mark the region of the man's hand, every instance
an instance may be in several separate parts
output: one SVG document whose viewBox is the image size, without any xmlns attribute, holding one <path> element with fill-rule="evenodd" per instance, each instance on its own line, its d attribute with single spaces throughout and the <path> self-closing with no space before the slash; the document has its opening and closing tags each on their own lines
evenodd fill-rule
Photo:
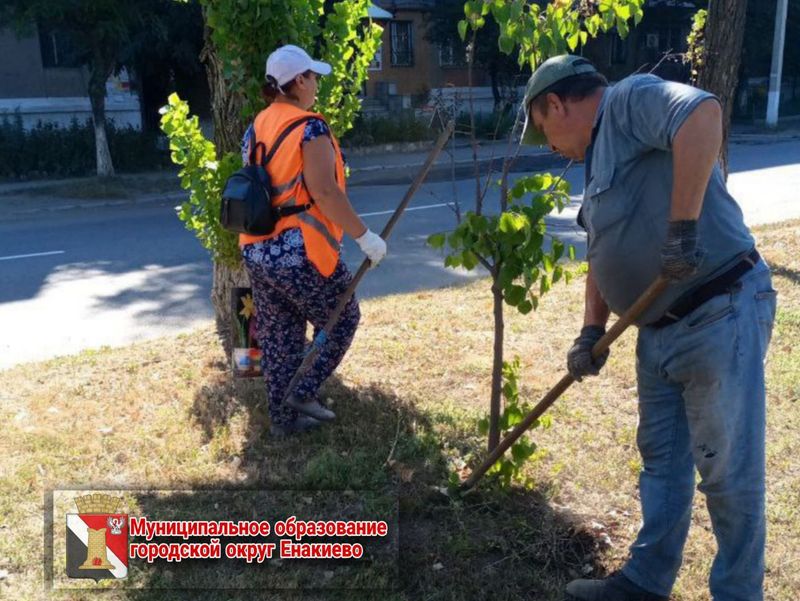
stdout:
<svg viewBox="0 0 800 601">
<path fill-rule="evenodd" d="M 697 225 L 697 220 L 681 220 L 679 221 L 670 221 L 667 237 L 661 249 L 661 273 L 667 280 L 675 282 L 683 280 L 692 276 L 696 273 L 704 255 L 704 253 L 698 244 Z"/>
<path fill-rule="evenodd" d="M 608 350 L 601 356 L 593 360 L 591 352 L 593 347 L 605 333 L 605 328 L 597 325 L 588 325 L 583 327 L 578 338 L 575 339 L 574 344 L 567 354 L 567 367 L 570 374 L 576 381 L 582 381 L 582 378 L 588 375 L 598 375 L 600 370 L 604 365 L 609 355 Z"/>
</svg>

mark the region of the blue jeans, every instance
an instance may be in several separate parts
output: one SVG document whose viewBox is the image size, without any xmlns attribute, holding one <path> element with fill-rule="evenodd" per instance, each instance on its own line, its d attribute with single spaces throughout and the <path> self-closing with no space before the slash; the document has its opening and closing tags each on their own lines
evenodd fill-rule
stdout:
<svg viewBox="0 0 800 601">
<path fill-rule="evenodd" d="M 644 463 L 639 482 L 643 524 L 622 572 L 636 584 L 658 595 L 669 596 L 682 560 L 682 551 L 689 530 L 696 468 L 702 478 L 698 488 L 705 496 L 718 548 L 710 573 L 710 588 L 714 601 L 761 601 L 763 597 L 765 526 L 765 401 L 764 360 L 771 335 L 776 309 L 776 294 L 772 287 L 769 269 L 763 261 L 742 277 L 731 292 L 711 299 L 678 322 L 662 329 L 640 328 L 637 346 L 637 367 L 639 403 L 637 442 Z"/>
</svg>

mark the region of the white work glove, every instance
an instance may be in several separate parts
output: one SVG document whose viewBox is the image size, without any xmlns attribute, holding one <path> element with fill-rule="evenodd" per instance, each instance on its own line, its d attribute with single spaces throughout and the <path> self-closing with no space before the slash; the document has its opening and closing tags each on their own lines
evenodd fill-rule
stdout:
<svg viewBox="0 0 800 601">
<path fill-rule="evenodd" d="M 354 239 L 371 263 L 371 267 L 376 267 L 384 257 L 387 251 L 387 246 L 385 241 L 378 235 L 368 229 L 363 235 Z"/>
</svg>

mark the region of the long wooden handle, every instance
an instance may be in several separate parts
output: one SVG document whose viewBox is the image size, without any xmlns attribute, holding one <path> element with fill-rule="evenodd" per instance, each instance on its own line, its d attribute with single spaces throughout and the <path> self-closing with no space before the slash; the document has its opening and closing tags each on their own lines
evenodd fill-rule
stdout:
<svg viewBox="0 0 800 601">
<path fill-rule="evenodd" d="M 336 324 L 359 283 L 370 266 L 369 259 L 365 259 L 360 266 L 348 287 L 340 296 L 334 309 L 324 327 L 316 336 L 309 350 L 288 385 L 283 399 L 284 403 L 294 390 L 299 381 L 312 365 Z M 386 241 L 414 195 L 425 179 L 431 167 L 452 134 L 456 123 L 452 119 L 446 126 L 440 135 L 422 167 L 395 211 L 381 233 L 381 237 Z"/>
<path fill-rule="evenodd" d="M 570 386 L 575 380 L 571 375 L 567 374 L 555 385 L 525 417 L 492 451 L 483 463 L 470 476 L 461 486 L 462 491 L 471 489 L 494 464 Z M 610 346 L 665 290 L 669 282 L 659 276 L 629 309 L 615 323 L 592 348 L 592 357 L 596 358 L 604 354 Z"/>
</svg>

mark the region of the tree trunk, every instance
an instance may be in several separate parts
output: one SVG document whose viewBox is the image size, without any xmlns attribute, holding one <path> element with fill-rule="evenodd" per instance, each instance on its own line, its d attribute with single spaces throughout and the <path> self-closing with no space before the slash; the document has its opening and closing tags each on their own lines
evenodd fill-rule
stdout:
<svg viewBox="0 0 800 601">
<path fill-rule="evenodd" d="M 705 43 L 705 61 L 699 70 L 697 83 L 699 87 L 715 94 L 721 100 L 723 112 L 723 139 L 720 154 L 721 165 L 726 179 L 728 174 L 727 145 L 730 127 L 732 109 L 735 102 L 745 26 L 747 0 L 710 0 L 704 35 Z"/>
<path fill-rule="evenodd" d="M 211 101 L 211 110 L 214 128 L 214 142 L 218 158 L 222 157 L 226 152 L 238 152 L 246 126 L 242 119 L 242 111 L 245 104 L 245 97 L 241 94 L 234 91 L 224 76 L 223 65 L 216 52 L 207 27 L 205 33 L 205 46 L 201 54 L 201 58 L 205 64 L 210 91 Z"/>
<path fill-rule="evenodd" d="M 497 62 L 496 60 L 492 60 L 489 65 L 489 71 L 491 87 L 493 98 L 493 109 L 496 113 L 499 110 L 502 97 L 500 90 Z"/>
<path fill-rule="evenodd" d="M 242 95 L 234 92 L 228 84 L 223 74 L 223 65 L 216 52 L 207 27 L 205 33 L 205 45 L 201 57 L 206 67 L 211 99 L 211 108 L 214 130 L 214 142 L 218 159 L 228 152 L 238 151 L 245 127 L 242 121 L 241 114 L 245 99 Z M 217 329 L 226 351 L 230 354 L 231 338 L 231 330 L 233 323 L 231 296 L 234 287 L 250 287 L 249 279 L 246 271 L 241 264 L 236 268 L 232 269 L 226 265 L 215 262 L 211 298 L 215 310 Z"/>
<path fill-rule="evenodd" d="M 234 306 L 232 298 L 232 292 L 234 288 L 243 287 L 250 287 L 249 277 L 246 270 L 242 264 L 234 269 L 216 261 L 213 266 L 213 281 L 211 295 L 212 304 L 215 311 L 216 329 L 228 357 L 231 353 L 233 348 L 234 318 Z"/>
<path fill-rule="evenodd" d="M 502 292 L 495 281 L 492 285 L 494 317 L 494 343 L 490 406 L 489 434 L 488 443 L 488 451 L 491 452 L 499 444 L 500 436 L 499 424 L 502 407 L 501 402 L 504 337 L 503 297 Z"/>
<path fill-rule="evenodd" d="M 113 72 L 113 62 L 105 60 L 100 51 L 96 51 L 94 54 L 88 88 L 88 93 L 91 106 L 96 148 L 96 168 L 98 177 L 112 177 L 115 173 L 108 143 L 106 131 L 105 105 L 106 83 Z"/>
</svg>

